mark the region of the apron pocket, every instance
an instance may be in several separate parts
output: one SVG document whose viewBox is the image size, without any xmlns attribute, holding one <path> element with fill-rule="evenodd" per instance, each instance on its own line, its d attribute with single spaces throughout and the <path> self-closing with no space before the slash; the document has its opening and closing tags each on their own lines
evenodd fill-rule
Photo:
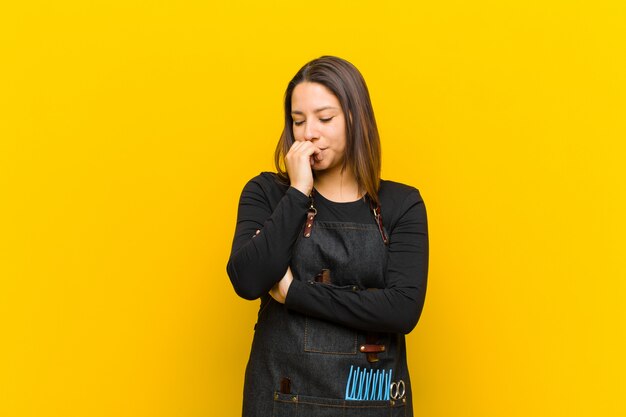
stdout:
<svg viewBox="0 0 626 417">
<path fill-rule="evenodd" d="M 356 330 L 307 316 L 305 321 L 304 340 L 304 351 L 309 352 L 329 354 L 357 355 L 357 334 Z"/>
<path fill-rule="evenodd" d="M 323 398 L 291 394 L 284 394 L 274 392 L 273 417 L 378 417 L 382 416 L 399 417 L 404 417 L 406 414 L 406 402 L 401 400 L 395 401 L 351 401 L 336 399 Z"/>
</svg>

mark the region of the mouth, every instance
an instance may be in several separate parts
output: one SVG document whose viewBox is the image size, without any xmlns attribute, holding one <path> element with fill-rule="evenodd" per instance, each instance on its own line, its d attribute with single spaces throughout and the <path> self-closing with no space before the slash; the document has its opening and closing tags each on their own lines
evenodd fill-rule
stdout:
<svg viewBox="0 0 626 417">
<path fill-rule="evenodd" d="M 320 152 L 321 153 L 315 154 L 312 157 L 312 163 L 316 164 L 322 162 L 322 159 L 318 159 L 322 156 L 322 152 L 328 148 L 319 148 Z"/>
</svg>

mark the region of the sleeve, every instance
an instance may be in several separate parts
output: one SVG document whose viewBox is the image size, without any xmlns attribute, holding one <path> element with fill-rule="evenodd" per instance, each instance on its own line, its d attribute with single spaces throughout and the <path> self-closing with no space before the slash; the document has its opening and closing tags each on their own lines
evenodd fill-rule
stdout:
<svg viewBox="0 0 626 417">
<path fill-rule="evenodd" d="M 244 188 L 240 197 L 236 228 L 230 256 L 226 268 L 235 291 L 242 298 L 253 300 L 267 293 L 275 283 L 283 277 L 291 259 L 292 248 L 305 220 L 309 199 L 306 195 L 293 187 L 289 187 L 272 211 L 269 198 L 262 186 L 263 178 L 259 176 L 249 181 Z M 255 237 L 256 230 L 262 231 Z"/>
<path fill-rule="evenodd" d="M 401 333 L 407 334 L 417 325 L 424 303 L 427 282 L 428 262 L 428 236 L 426 211 L 424 203 L 417 189 L 412 188 L 402 204 L 398 221 L 393 228 L 390 235 L 388 264 L 386 274 L 386 287 L 382 289 L 373 289 L 359 291 L 311 281 L 307 282 L 294 279 L 288 291 L 285 306 L 298 312 L 354 328 L 369 331 Z"/>
</svg>

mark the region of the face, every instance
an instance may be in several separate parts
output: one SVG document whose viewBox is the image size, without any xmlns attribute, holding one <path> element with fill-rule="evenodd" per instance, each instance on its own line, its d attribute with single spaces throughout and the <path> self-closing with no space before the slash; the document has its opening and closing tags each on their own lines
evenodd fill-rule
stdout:
<svg viewBox="0 0 626 417">
<path fill-rule="evenodd" d="M 316 161 L 312 167 L 315 171 L 341 169 L 345 153 L 346 142 L 345 129 L 345 118 L 338 99 L 331 91 L 321 84 L 309 82 L 302 82 L 294 88 L 291 100 L 294 137 L 296 141 L 310 141 L 321 150 L 322 160 Z"/>
</svg>

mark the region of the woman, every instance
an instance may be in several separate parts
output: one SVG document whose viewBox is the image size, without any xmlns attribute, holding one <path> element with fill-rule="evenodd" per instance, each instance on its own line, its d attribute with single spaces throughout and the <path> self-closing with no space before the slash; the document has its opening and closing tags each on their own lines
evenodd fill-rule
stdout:
<svg viewBox="0 0 626 417">
<path fill-rule="evenodd" d="M 246 299 L 262 298 L 245 378 L 243 416 L 412 416 L 411 389 L 406 359 L 405 337 L 417 324 L 424 303 L 428 265 L 428 238 L 425 206 L 417 188 L 380 179 L 380 141 L 367 87 L 359 71 L 350 63 L 337 57 L 321 56 L 301 68 L 288 85 L 285 96 L 285 126 L 275 152 L 277 173 L 262 173 L 247 183 L 240 198 L 237 225 L 227 270 L 236 293 Z"/>
</svg>

